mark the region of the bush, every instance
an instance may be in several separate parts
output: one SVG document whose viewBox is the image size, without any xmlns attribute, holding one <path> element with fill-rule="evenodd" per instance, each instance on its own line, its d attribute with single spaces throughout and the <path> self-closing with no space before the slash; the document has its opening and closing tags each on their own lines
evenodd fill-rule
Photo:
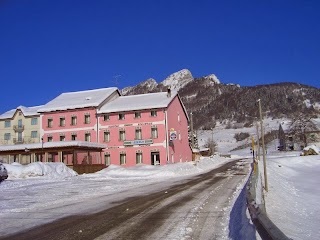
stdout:
<svg viewBox="0 0 320 240">
<path fill-rule="evenodd" d="M 240 132 L 242 133 L 238 133 L 234 135 L 234 137 L 237 141 L 241 141 L 249 137 L 251 135 L 248 133 Z"/>
</svg>

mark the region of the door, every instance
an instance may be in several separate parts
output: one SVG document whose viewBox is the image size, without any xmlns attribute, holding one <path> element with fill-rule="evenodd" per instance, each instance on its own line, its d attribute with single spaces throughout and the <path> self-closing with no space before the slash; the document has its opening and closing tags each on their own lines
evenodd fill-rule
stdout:
<svg viewBox="0 0 320 240">
<path fill-rule="evenodd" d="M 160 153 L 158 152 L 151 152 L 151 165 L 160 165 Z"/>
</svg>

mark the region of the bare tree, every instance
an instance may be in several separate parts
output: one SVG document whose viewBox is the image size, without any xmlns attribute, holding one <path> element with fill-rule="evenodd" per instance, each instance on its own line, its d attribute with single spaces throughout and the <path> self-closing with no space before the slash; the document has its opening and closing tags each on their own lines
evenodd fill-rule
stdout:
<svg viewBox="0 0 320 240">
<path fill-rule="evenodd" d="M 205 146 L 207 149 L 208 147 L 211 155 L 214 154 L 214 153 L 216 150 L 217 145 L 215 141 L 213 139 L 209 138 L 206 143 Z"/>
</svg>

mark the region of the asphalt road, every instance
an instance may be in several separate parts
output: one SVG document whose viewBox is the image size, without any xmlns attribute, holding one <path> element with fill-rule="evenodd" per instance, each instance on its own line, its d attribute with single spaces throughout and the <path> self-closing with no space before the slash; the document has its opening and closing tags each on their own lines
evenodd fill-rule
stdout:
<svg viewBox="0 0 320 240">
<path fill-rule="evenodd" d="M 117 202 L 112 202 L 112 207 L 90 215 L 80 215 L 67 217 L 32 229 L 9 236 L 4 237 L 0 237 L 1 240 L 7 239 L 14 240 L 34 240 L 41 239 L 52 240 L 57 239 L 61 240 L 86 239 L 124 239 L 128 240 L 133 239 L 219 239 L 224 233 L 224 223 L 227 211 L 223 211 L 230 206 L 230 200 L 235 192 L 239 182 L 243 181 L 249 172 L 249 162 L 238 160 L 226 164 L 218 168 L 206 173 L 192 177 L 182 183 L 174 185 L 164 190 L 155 191 L 147 195 L 137 196 L 126 199 L 121 199 Z"/>
</svg>

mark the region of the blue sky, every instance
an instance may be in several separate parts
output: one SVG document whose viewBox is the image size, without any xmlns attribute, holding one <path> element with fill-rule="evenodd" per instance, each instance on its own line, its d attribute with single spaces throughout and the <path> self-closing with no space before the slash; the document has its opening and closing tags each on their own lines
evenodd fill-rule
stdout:
<svg viewBox="0 0 320 240">
<path fill-rule="evenodd" d="M 244 1 L 166 0 L 150 1 L 144 0 L 91 1 L 47 0 L 1 0 L 0 5 L 0 66 L 1 92 L 0 114 L 21 105 L 32 106 L 44 104 L 64 92 L 116 86 L 120 88 L 134 85 L 151 77 L 160 82 L 170 74 L 185 68 L 189 69 L 195 78 L 215 73 L 222 83 L 237 83 L 243 86 L 281 82 L 298 82 L 320 88 L 320 2 L 316 0 L 292 0 Z"/>
</svg>

